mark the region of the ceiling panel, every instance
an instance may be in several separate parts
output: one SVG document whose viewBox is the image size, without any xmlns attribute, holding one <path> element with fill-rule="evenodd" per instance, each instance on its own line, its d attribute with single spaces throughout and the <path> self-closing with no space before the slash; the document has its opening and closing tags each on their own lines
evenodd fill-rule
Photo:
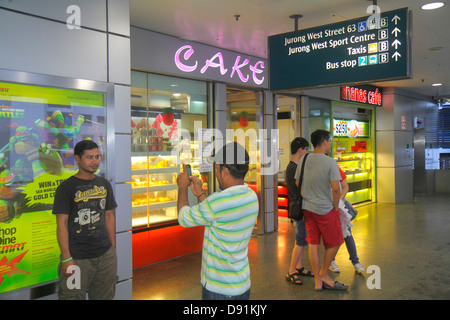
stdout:
<svg viewBox="0 0 450 320">
<path fill-rule="evenodd" d="M 188 40 L 195 41 L 264 58 L 268 58 L 267 45 L 267 36 L 287 32 L 294 30 L 294 20 L 288 17 L 294 14 L 304 15 L 299 21 L 299 30 L 324 25 L 369 15 L 366 10 L 373 1 L 357 0 L 313 0 L 225 0 L 130 0 L 131 25 L 167 34 Z M 382 12 L 408 7 L 413 13 L 413 79 L 379 83 L 377 85 L 399 87 L 429 96 L 450 96 L 450 37 L 447 19 L 450 13 L 450 3 L 438 10 L 424 11 L 419 8 L 427 0 L 378 0 L 378 5 Z M 431 87 L 434 82 L 443 83 L 442 87 Z M 434 47 L 443 47 L 437 51 L 429 51 Z"/>
</svg>

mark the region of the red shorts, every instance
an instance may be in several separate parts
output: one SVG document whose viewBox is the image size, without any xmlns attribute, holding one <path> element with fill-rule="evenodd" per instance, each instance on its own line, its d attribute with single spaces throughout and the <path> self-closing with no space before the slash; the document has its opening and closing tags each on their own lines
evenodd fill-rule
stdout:
<svg viewBox="0 0 450 320">
<path fill-rule="evenodd" d="M 307 236 L 306 239 L 309 244 L 315 245 L 319 245 L 321 236 L 325 247 L 330 248 L 340 246 L 344 241 L 340 219 L 340 212 L 333 209 L 326 215 L 319 215 L 304 209 L 303 211 L 304 215 L 307 232 Z"/>
</svg>

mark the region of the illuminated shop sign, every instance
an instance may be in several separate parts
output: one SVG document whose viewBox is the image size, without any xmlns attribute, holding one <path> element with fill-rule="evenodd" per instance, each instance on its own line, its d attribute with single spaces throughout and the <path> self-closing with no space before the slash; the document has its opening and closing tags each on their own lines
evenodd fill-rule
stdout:
<svg viewBox="0 0 450 320">
<path fill-rule="evenodd" d="M 230 78 L 238 78 L 243 83 L 247 84 L 251 80 L 249 83 L 259 85 L 263 84 L 265 77 L 263 74 L 265 67 L 264 61 L 258 61 L 253 64 L 250 64 L 250 60 L 237 55 L 234 59 L 225 59 L 223 53 L 219 51 L 209 58 L 204 61 L 199 61 L 195 56 L 195 51 L 192 45 L 183 45 L 175 53 L 174 60 L 177 67 L 180 70 L 187 73 L 196 71 L 198 69 L 201 74 L 203 74 L 209 69 L 214 70 L 222 76 Z"/>
<path fill-rule="evenodd" d="M 333 119 L 333 137 L 358 138 L 368 138 L 370 135 L 370 129 L 369 122 L 350 119 Z"/>
<path fill-rule="evenodd" d="M 376 87 L 366 86 L 342 86 L 341 89 L 340 99 L 345 101 L 349 101 L 371 105 L 376 106 L 382 106 L 382 89 Z"/>
<path fill-rule="evenodd" d="M 132 68 L 152 71 L 153 72 L 161 72 L 165 74 L 192 78 L 200 80 L 214 81 L 261 88 L 268 89 L 269 78 L 268 65 L 267 59 L 262 58 L 224 49 L 182 39 L 138 28 L 130 27 L 131 53 L 131 64 Z"/>
</svg>

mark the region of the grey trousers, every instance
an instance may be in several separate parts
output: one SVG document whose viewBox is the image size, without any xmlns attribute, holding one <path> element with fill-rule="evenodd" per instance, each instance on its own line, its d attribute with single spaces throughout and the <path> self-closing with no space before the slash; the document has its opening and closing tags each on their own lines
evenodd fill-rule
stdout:
<svg viewBox="0 0 450 320">
<path fill-rule="evenodd" d="M 113 299 L 115 292 L 115 285 L 117 281 L 117 262 L 116 249 L 113 246 L 103 255 L 97 258 L 89 259 L 74 259 L 75 264 L 74 271 L 76 272 L 69 277 L 62 273 L 61 262 L 58 270 L 59 275 L 58 296 L 60 300 L 85 300 L 87 293 L 89 300 L 109 300 Z"/>
</svg>

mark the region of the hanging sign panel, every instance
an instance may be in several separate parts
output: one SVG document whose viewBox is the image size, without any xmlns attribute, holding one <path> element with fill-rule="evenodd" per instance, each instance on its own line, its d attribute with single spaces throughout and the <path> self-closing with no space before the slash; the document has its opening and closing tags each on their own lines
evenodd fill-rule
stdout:
<svg viewBox="0 0 450 320">
<path fill-rule="evenodd" d="M 274 91 L 281 90 L 328 86 L 343 84 L 392 80 L 396 79 L 409 78 L 411 69 L 408 8 L 378 14 L 380 15 L 375 24 L 371 24 L 368 16 L 324 26 L 271 36 L 268 40 L 269 48 L 270 82 L 270 89 Z"/>
</svg>

